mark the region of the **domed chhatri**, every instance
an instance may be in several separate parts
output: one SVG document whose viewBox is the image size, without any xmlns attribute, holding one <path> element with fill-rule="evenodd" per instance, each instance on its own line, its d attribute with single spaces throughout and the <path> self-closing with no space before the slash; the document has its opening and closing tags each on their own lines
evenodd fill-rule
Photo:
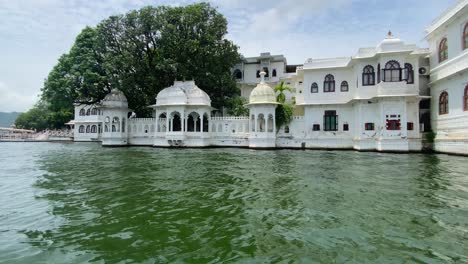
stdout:
<svg viewBox="0 0 468 264">
<path fill-rule="evenodd" d="M 110 93 L 105 96 L 105 98 L 101 101 L 102 105 L 108 107 L 127 108 L 128 106 L 128 102 L 126 97 L 123 92 L 116 88 L 113 88 Z"/>
<path fill-rule="evenodd" d="M 211 106 L 211 100 L 207 93 L 206 93 L 197 86 L 194 81 L 175 81 L 173 85 L 162 90 L 158 94 L 156 98 L 156 106 L 182 105 L 190 105 L 207 106 Z"/>
<path fill-rule="evenodd" d="M 249 98 L 249 104 L 247 105 L 262 104 L 277 104 L 276 99 L 276 95 L 274 91 L 269 85 L 265 83 L 265 76 L 266 74 L 263 70 L 260 74 L 261 78 L 261 81 L 252 91 Z"/>
</svg>

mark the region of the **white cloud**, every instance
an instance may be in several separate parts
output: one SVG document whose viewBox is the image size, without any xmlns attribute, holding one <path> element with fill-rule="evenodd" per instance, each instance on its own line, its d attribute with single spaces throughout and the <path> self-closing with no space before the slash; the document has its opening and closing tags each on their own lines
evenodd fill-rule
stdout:
<svg viewBox="0 0 468 264">
<path fill-rule="evenodd" d="M 390 28 L 399 37 L 406 41 L 424 46 L 423 35 L 424 28 L 436 16 L 456 0 L 392 0 L 391 2 L 378 0 L 280 0 L 261 1 L 240 0 L 208 0 L 228 18 L 228 38 L 241 47 L 240 51 L 246 56 L 255 56 L 264 51 L 285 55 L 290 63 L 302 63 L 309 57 L 352 56 L 359 47 L 376 45 Z M 0 0 L 0 79 L 2 83 L 0 97 L 0 111 L 24 111 L 35 103 L 43 82 L 61 54 L 68 52 L 76 36 L 86 24 L 92 26 L 111 15 L 119 14 L 148 5 L 184 5 L 202 0 L 104 0 L 94 1 L 72 0 Z"/>
<path fill-rule="evenodd" d="M 36 94 L 25 94 L 18 90 L 13 89 L 2 82 L 0 82 L 0 102 L 1 110 L 5 112 L 10 112 L 17 111 L 20 109 L 23 111 L 28 108 L 36 102 L 38 98 Z"/>
</svg>

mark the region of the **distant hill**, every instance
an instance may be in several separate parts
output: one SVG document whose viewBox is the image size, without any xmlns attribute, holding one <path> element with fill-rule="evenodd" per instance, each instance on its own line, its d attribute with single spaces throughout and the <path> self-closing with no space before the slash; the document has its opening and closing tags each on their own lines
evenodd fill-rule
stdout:
<svg viewBox="0 0 468 264">
<path fill-rule="evenodd" d="M 12 112 L 8 113 L 4 112 L 0 112 L 0 127 L 11 127 L 16 119 L 21 113 L 19 112 Z"/>
</svg>

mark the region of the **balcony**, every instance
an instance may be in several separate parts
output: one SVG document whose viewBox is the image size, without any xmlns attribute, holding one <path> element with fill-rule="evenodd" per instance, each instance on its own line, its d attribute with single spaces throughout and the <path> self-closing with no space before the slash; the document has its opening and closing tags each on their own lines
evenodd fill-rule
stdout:
<svg viewBox="0 0 468 264">
<path fill-rule="evenodd" d="M 399 82 L 381 82 L 377 84 L 377 96 L 389 96 L 410 95 L 418 95 L 419 93 L 418 89 L 416 88 L 415 84 L 409 84 L 405 81 L 401 81 Z"/>
</svg>

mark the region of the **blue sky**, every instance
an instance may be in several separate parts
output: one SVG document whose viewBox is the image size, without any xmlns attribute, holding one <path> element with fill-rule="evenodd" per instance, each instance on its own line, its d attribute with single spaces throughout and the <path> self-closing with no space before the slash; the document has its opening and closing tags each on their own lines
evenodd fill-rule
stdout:
<svg viewBox="0 0 468 264">
<path fill-rule="evenodd" d="M 308 58 L 351 56 L 361 47 L 371 47 L 377 45 L 385 36 L 389 29 L 405 42 L 417 44 L 422 47 L 428 46 L 424 40 L 424 30 L 438 15 L 457 1 L 455 0 L 320 0 L 279 0 L 261 1 L 239 0 L 210 1 L 229 21 L 227 38 L 233 40 L 240 48 L 241 53 L 247 56 L 255 56 L 262 52 L 268 51 L 275 54 L 284 54 L 290 64 L 301 64 Z M 102 0 L 96 1 L 80 0 L 0 0 L 0 111 L 26 111 L 37 101 L 43 82 L 61 54 L 68 52 L 77 34 L 87 25 L 93 26 L 106 17 L 149 5 L 184 5 L 199 1 L 135 0 Z"/>
</svg>

